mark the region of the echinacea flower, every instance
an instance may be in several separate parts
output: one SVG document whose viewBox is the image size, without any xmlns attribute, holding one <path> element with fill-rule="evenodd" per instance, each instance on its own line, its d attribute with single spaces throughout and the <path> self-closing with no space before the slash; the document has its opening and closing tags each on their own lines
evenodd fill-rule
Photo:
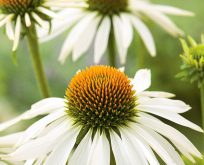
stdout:
<svg viewBox="0 0 204 165">
<path fill-rule="evenodd" d="M 185 80 L 190 80 L 190 82 L 194 82 L 198 83 L 198 86 L 202 86 L 200 85 L 204 84 L 204 35 L 202 35 L 201 38 L 201 43 L 197 43 L 193 38 L 189 36 L 188 39 L 190 45 L 183 39 L 181 39 L 181 41 L 183 49 L 184 52 L 180 55 L 181 58 L 183 63 L 181 67 L 181 71 L 177 76 Z"/>
<path fill-rule="evenodd" d="M 60 13 L 61 19 L 54 19 L 52 23 L 53 28 L 50 36 L 48 36 L 42 32 L 40 34 L 42 42 L 48 40 L 60 34 L 66 30 L 71 29 L 62 47 L 59 59 L 63 64 L 68 55 L 72 53 L 74 62 L 91 47 L 92 43 L 94 43 L 94 62 L 98 63 L 105 52 L 108 46 L 113 46 L 110 42 L 112 37 L 120 58 L 121 63 L 124 64 L 126 59 L 127 51 L 133 40 L 135 30 L 137 32 L 143 41 L 147 49 L 152 56 L 156 56 L 155 44 L 151 33 L 144 21 L 147 18 L 151 20 L 160 26 L 169 33 L 174 36 L 182 35 L 184 33 L 165 15 L 193 16 L 191 12 L 169 6 L 153 4 L 148 1 L 140 0 L 71 0 L 67 1 L 64 1 L 64 6 L 68 8 Z"/>
<path fill-rule="evenodd" d="M 55 5 L 53 4 L 51 5 L 46 3 L 50 0 L 0 0 L 0 27 L 5 26 L 6 32 L 7 35 L 10 40 L 13 41 L 13 46 L 12 51 L 14 51 L 17 49 L 21 35 L 25 34 L 28 30 L 27 29 L 33 24 L 39 25 L 41 27 L 48 28 L 48 24 L 52 18 L 56 16 L 55 12 L 51 10 L 51 7 Z M 57 1 L 52 1 L 56 3 L 57 5 Z"/>
<path fill-rule="evenodd" d="M 84 70 L 78 72 L 71 81 L 67 88 L 65 99 L 61 98 L 50 98 L 40 101 L 32 106 L 31 109 L 15 119 L 6 122 L 0 125 L 1 130 L 22 120 L 34 117 L 38 115 L 47 113 L 47 115 L 36 122 L 25 130 L 20 140 L 17 142 L 15 151 L 9 154 L 0 156 L 4 160 L 26 161 L 27 164 L 33 165 L 37 162 L 41 165 L 77 165 L 110 165 L 110 161 L 114 161 L 116 165 L 131 165 L 135 164 L 142 165 L 152 164 L 157 165 L 159 163 L 155 154 L 156 152 L 167 165 L 180 165 L 184 164 L 177 150 L 194 163 L 194 156 L 201 158 L 201 154 L 196 148 L 184 135 L 174 128 L 166 124 L 155 116 L 161 117 L 181 125 L 203 133 L 201 128 L 183 117 L 180 114 L 189 110 L 190 106 L 179 100 L 173 100 L 169 98 L 175 95 L 166 92 L 144 91 L 151 85 L 150 76 L 150 71 L 146 69 L 138 71 L 133 79 L 128 78 L 121 70 L 106 66 L 92 66 Z"/>
</svg>

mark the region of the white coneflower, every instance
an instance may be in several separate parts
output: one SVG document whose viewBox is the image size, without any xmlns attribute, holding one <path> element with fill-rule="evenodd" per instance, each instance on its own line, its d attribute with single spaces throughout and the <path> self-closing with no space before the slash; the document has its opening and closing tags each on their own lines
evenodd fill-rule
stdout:
<svg viewBox="0 0 204 165">
<path fill-rule="evenodd" d="M 13 151 L 14 149 L 15 144 L 17 143 L 20 138 L 22 134 L 21 132 L 17 133 L 16 133 L 5 136 L 0 137 L 0 155 L 5 154 L 7 154 Z M 0 165 L 21 165 L 23 164 L 23 160 L 22 162 L 8 161 L 4 160 L 0 160 Z"/>
<path fill-rule="evenodd" d="M 154 153 L 157 153 L 166 164 L 171 165 L 180 165 L 184 164 L 179 154 L 179 152 L 189 159 L 194 162 L 193 156 L 201 158 L 201 154 L 189 140 L 184 135 L 174 128 L 166 124 L 155 117 L 158 116 L 200 132 L 204 132 L 201 128 L 183 117 L 179 114 L 189 111 L 190 107 L 180 100 L 174 100 L 167 98 L 175 95 L 169 93 L 145 91 L 150 85 L 150 71 L 146 69 L 138 71 L 133 79 L 128 78 L 124 73 L 117 69 L 106 66 L 92 66 L 77 73 L 68 86 L 65 99 L 57 98 L 51 98 L 45 99 L 33 105 L 29 111 L 17 118 L 0 125 L 1 130 L 21 120 L 35 117 L 36 115 L 48 113 L 49 114 L 33 124 L 24 131 L 22 137 L 16 145 L 16 150 L 11 153 L 0 157 L 4 160 L 26 161 L 26 164 L 33 165 L 36 163 L 40 165 L 108 165 L 112 164 L 121 165 L 146 165 L 151 164 L 155 165 L 159 164 L 158 160 Z"/>
<path fill-rule="evenodd" d="M 62 19 L 53 20 L 53 30 L 50 36 L 45 36 L 41 32 L 42 41 L 52 38 L 70 28 L 71 29 L 62 47 L 59 60 L 63 63 L 69 54 L 73 53 L 73 60 L 76 60 L 89 49 L 94 41 L 94 62 L 98 63 L 105 52 L 108 44 L 112 50 L 115 42 L 121 63 L 124 64 L 126 59 L 127 51 L 133 39 L 135 30 L 140 35 L 147 49 L 152 56 L 156 56 L 156 53 L 154 41 L 150 31 L 147 26 L 143 21 L 145 17 L 153 21 L 160 26 L 166 31 L 172 35 L 175 36 L 183 34 L 182 30 L 177 27 L 166 15 L 193 16 L 191 12 L 179 9 L 174 7 L 162 5 L 153 4 L 148 1 L 140 0 L 71 0 L 65 1 L 63 5 L 68 7 L 61 14 Z"/>
<path fill-rule="evenodd" d="M 4 26 L 5 24 L 6 33 L 9 39 L 13 41 L 13 46 L 12 51 L 14 51 L 17 49 L 21 35 L 22 34 L 26 32 L 27 32 L 27 28 L 31 26 L 32 24 L 36 24 L 47 29 L 49 26 L 48 27 L 48 23 L 56 14 L 50 9 L 53 5 L 54 7 L 54 3 L 57 4 L 57 1 L 53 1 L 52 0 L 53 4 L 52 5 L 48 4 L 47 4 L 49 0 L 0 0 L 0 27 Z"/>
</svg>

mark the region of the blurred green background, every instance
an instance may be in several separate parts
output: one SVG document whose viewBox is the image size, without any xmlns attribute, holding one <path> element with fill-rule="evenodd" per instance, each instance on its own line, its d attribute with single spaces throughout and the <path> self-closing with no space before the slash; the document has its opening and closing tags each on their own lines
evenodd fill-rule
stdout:
<svg viewBox="0 0 204 165">
<path fill-rule="evenodd" d="M 192 106 L 192 110 L 183 115 L 198 125 L 201 125 L 200 95 L 196 85 L 181 81 L 174 76 L 178 73 L 181 62 L 179 55 L 182 51 L 179 40 L 169 35 L 152 22 L 147 22 L 149 24 L 155 40 L 157 49 L 157 58 L 151 58 L 144 48 L 137 36 L 133 44 L 130 48 L 126 65 L 126 72 L 129 76 L 133 77 L 138 67 L 138 57 L 142 55 L 144 56 L 143 62 L 143 67 L 152 69 L 152 83 L 151 90 L 158 90 L 171 92 L 176 94 L 176 98 L 184 101 Z M 38 89 L 33 71 L 30 57 L 28 53 L 28 49 L 25 41 L 22 42 L 18 51 L 18 66 L 15 66 L 12 61 L 11 47 L 13 43 L 9 42 L 2 29 L 0 30 L 0 45 L 1 49 L 0 54 L 0 122 L 4 121 L 30 108 L 32 104 L 41 99 L 41 96 Z M 68 83 L 78 69 L 83 68 L 93 63 L 93 57 L 91 53 L 88 53 L 80 58 L 77 62 L 73 63 L 70 55 L 65 64 L 61 65 L 57 60 L 60 49 L 66 34 L 65 34 L 49 42 L 41 45 L 42 58 L 53 96 L 58 97 L 64 97 L 65 90 Z M 187 34 L 192 36 L 198 41 L 200 41 L 200 36 L 204 31 L 204 0 L 152 0 L 152 2 L 163 4 L 167 4 L 189 10 L 194 12 L 197 16 L 193 17 L 181 17 L 171 16 L 172 20 Z M 202 144 L 201 134 L 186 128 L 175 126 L 190 138 L 199 149 L 204 151 L 204 147 Z M 106 58 L 104 55 L 104 58 L 101 62 L 101 64 L 106 64 Z"/>
</svg>

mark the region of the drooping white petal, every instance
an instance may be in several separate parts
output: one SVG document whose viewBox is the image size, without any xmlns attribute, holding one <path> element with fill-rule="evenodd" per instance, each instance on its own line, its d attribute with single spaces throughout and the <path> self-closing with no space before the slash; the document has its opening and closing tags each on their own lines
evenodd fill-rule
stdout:
<svg viewBox="0 0 204 165">
<path fill-rule="evenodd" d="M 33 164 L 35 161 L 35 159 L 29 159 L 31 160 L 27 160 L 24 165 L 33 165 Z"/>
<path fill-rule="evenodd" d="M 166 92 L 154 91 L 142 91 L 144 92 L 140 93 L 140 97 L 141 96 L 153 97 L 154 99 L 154 97 L 159 98 L 170 98 L 175 97 L 175 94 L 170 93 Z"/>
<path fill-rule="evenodd" d="M 129 19 L 131 20 L 132 24 L 136 30 L 139 34 L 145 45 L 147 49 L 152 56 L 156 56 L 156 50 L 154 40 L 150 31 L 147 27 L 139 18 L 135 16 L 129 15 Z"/>
<path fill-rule="evenodd" d="M 144 113 L 140 113 L 139 115 L 140 117 L 136 120 L 140 123 L 145 126 L 150 128 L 164 136 L 171 140 L 176 147 L 177 147 L 177 143 L 178 145 L 179 143 L 178 148 L 180 148 L 180 146 L 184 149 L 191 154 L 192 154 L 195 156 L 202 158 L 202 156 L 200 153 L 192 143 L 182 134 L 178 131 L 172 127 L 166 124 L 152 116 Z"/>
<path fill-rule="evenodd" d="M 50 32 L 49 33 L 47 29 L 38 28 L 37 30 L 40 41 L 41 42 L 45 42 L 50 40 L 56 37 L 61 34 L 67 30 L 77 21 L 83 16 L 87 14 L 86 13 L 82 11 L 77 9 L 77 10 L 72 9 L 67 9 L 58 13 L 58 17 L 57 17 L 51 21 L 51 23 L 52 27 Z"/>
<path fill-rule="evenodd" d="M 111 27 L 111 23 L 110 18 L 106 16 L 107 17 L 104 17 L 97 31 L 94 47 L 94 61 L 95 63 L 99 63 L 100 60 L 103 54 L 104 54 L 108 44 L 110 31 Z"/>
<path fill-rule="evenodd" d="M 91 13 L 89 14 L 82 19 L 81 19 L 79 23 L 74 27 L 73 28 L 69 34 L 67 38 L 64 42 L 60 53 L 59 60 L 60 62 L 64 63 L 66 58 L 67 58 L 67 57 L 71 52 L 73 48 L 73 47 L 79 38 L 79 36 L 84 32 L 85 34 L 85 31 L 84 31 L 86 28 L 91 22 L 95 17 L 96 15 L 96 13 Z"/>
<path fill-rule="evenodd" d="M 131 83 L 133 84 L 133 89 L 136 90 L 136 93 L 139 93 L 150 87 L 151 83 L 151 71 L 148 69 L 142 69 L 138 71 L 137 71 L 134 78 Z"/>
<path fill-rule="evenodd" d="M 48 16 L 52 18 L 57 17 L 57 14 L 51 10 L 48 9 L 41 6 L 37 8 L 37 10 Z"/>
<path fill-rule="evenodd" d="M 26 120 L 31 119 L 40 115 L 43 115 L 51 113 L 52 111 L 56 111 L 60 109 L 62 109 L 66 106 L 65 104 L 65 100 L 60 98 L 46 98 L 48 99 L 44 99 L 32 105 L 30 110 L 27 111 L 21 115 L 15 118 L 0 124 L 0 131 L 2 131 L 10 127 L 23 120 Z"/>
<path fill-rule="evenodd" d="M 121 63 L 121 64 L 125 64 L 127 53 L 127 48 L 124 47 L 123 42 L 124 39 L 122 27 L 123 25 L 121 18 L 118 16 L 113 16 L 112 23 L 113 21 L 114 35 L 115 39 L 117 47 L 117 48 L 119 55 Z"/>
<path fill-rule="evenodd" d="M 126 165 L 124 164 L 132 165 L 130 161 L 126 150 L 125 151 L 125 147 L 120 138 L 116 133 L 112 131 L 111 133 L 110 131 L 110 133 L 112 148 L 115 159 L 117 165 Z"/>
<path fill-rule="evenodd" d="M 11 147 L 15 145 L 17 143 L 18 139 L 20 139 L 23 133 L 21 132 L 17 132 L 19 133 L 14 133 L 9 135 L 3 136 L 0 137 L 0 147 L 3 148 L 7 147 Z"/>
<path fill-rule="evenodd" d="M 24 132 L 22 137 L 19 141 L 17 145 L 18 146 L 24 143 L 25 143 L 32 138 L 35 138 L 47 125 L 56 120 L 62 117 L 62 116 L 66 115 L 66 114 L 65 110 L 60 110 L 62 111 L 57 111 L 50 114 L 36 122 L 32 125 L 26 130 Z"/>
<path fill-rule="evenodd" d="M 68 163 L 70 165 L 87 165 L 88 158 L 91 148 L 92 142 L 91 135 L 91 131 L 89 131 L 85 136 L 77 147 L 73 154 Z"/>
<path fill-rule="evenodd" d="M 34 159 L 44 156 L 50 152 L 53 148 L 61 139 L 64 135 L 64 134 L 68 132 L 69 124 L 70 123 L 66 121 L 62 123 L 61 124 L 51 131 L 45 136 L 32 140 L 16 149 L 14 152 L 4 156 L 2 159 L 14 160 L 19 161 L 23 160 Z M 40 151 L 39 149 L 40 147 Z"/>
<path fill-rule="evenodd" d="M 141 104 L 141 108 L 139 104 L 137 107 L 138 110 L 146 112 L 159 116 L 176 123 L 186 127 L 188 127 L 195 130 L 199 132 L 203 132 L 203 131 L 200 127 L 186 119 L 180 115 L 174 112 L 165 111 L 160 109 L 154 109 L 146 107 L 142 107 L 142 106 Z"/>
<path fill-rule="evenodd" d="M 130 139 L 132 139 L 132 141 L 137 141 L 139 144 L 138 148 L 140 146 L 142 151 L 140 152 L 143 152 L 150 165 L 159 165 L 159 163 L 155 155 L 150 147 L 144 139 L 138 135 L 137 135 L 133 129 L 128 128 L 126 132 L 126 135 L 129 136 Z"/>
<path fill-rule="evenodd" d="M 31 25 L 31 21 L 30 17 L 28 13 L 25 13 L 25 16 L 24 16 L 26 27 L 30 27 Z"/>
<path fill-rule="evenodd" d="M 151 9 L 156 9 L 156 10 L 165 14 L 168 14 L 182 16 L 193 16 L 194 14 L 195 13 L 185 10 L 170 6 L 160 5 L 151 5 L 154 7 Z"/>
<path fill-rule="evenodd" d="M 79 130 L 74 128 L 75 129 L 70 129 L 70 131 L 68 131 L 64 138 L 56 147 L 48 157 L 45 162 L 44 165 L 66 165 L 66 163 L 68 159 L 70 153 L 76 141 L 77 135 L 78 137 Z"/>
<path fill-rule="evenodd" d="M 133 129 L 134 127 L 135 133 L 136 133 L 144 139 L 155 151 L 163 160 L 166 164 L 171 165 L 184 165 L 184 164 L 178 153 L 175 150 L 168 141 L 167 141 L 161 136 L 155 132 L 142 126 L 137 124 L 133 124 Z"/>
<path fill-rule="evenodd" d="M 128 49 L 133 39 L 134 34 L 133 33 L 133 29 L 129 19 L 128 20 L 128 15 L 124 14 L 126 13 L 122 13 L 121 12 L 120 17 L 122 21 L 122 25 L 123 39 L 123 46 Z"/>
<path fill-rule="evenodd" d="M 13 14 L 10 14 L 6 16 L 2 15 L 2 17 L 0 21 L 0 27 L 4 26 L 5 24 L 13 18 Z"/>
<path fill-rule="evenodd" d="M 11 20 L 9 21 L 7 21 L 6 26 L 6 33 L 8 37 L 10 40 L 14 40 L 14 33 Z"/>
<path fill-rule="evenodd" d="M 73 48 L 73 61 L 76 61 L 81 55 L 87 51 L 91 44 L 94 38 L 96 31 L 98 27 L 99 22 L 101 19 L 101 17 L 99 16 L 97 16 L 93 19 L 92 19 L 90 24 L 84 29 L 84 33 L 81 34 L 75 44 Z"/>
<path fill-rule="evenodd" d="M 14 41 L 12 51 L 16 51 L 17 48 L 19 43 L 21 32 L 21 16 L 18 16 L 16 22 L 14 36 Z"/>
<path fill-rule="evenodd" d="M 46 21 L 43 20 L 39 15 L 34 12 L 31 13 L 32 16 L 39 25 L 43 28 L 48 29 L 49 27 L 49 26 Z"/>
<path fill-rule="evenodd" d="M 162 27 L 163 29 L 169 33 L 174 36 L 183 35 L 183 31 L 176 26 L 168 17 L 160 12 L 154 11 L 151 11 L 144 13 L 147 14 L 149 18 L 150 18 L 156 23 Z"/>
<path fill-rule="evenodd" d="M 145 100 L 147 101 L 139 102 L 140 105 L 138 106 L 142 109 L 151 109 L 152 111 L 157 110 L 155 111 L 159 110 L 167 112 L 182 113 L 183 113 L 191 109 L 191 107 L 183 102 L 183 101 L 178 100 L 174 100 L 166 98 L 151 98 L 147 99 Z"/>
<path fill-rule="evenodd" d="M 135 161 L 136 162 L 139 164 L 148 165 L 148 162 L 144 155 L 141 151 L 142 148 L 139 147 L 141 147 L 137 140 L 133 139 L 132 138 L 128 133 L 129 132 L 125 130 L 126 128 L 122 129 L 120 129 L 121 135 L 122 140 L 124 144 L 127 148 L 127 150 L 129 154 L 129 156 L 132 162 L 133 165 Z"/>
<path fill-rule="evenodd" d="M 100 133 L 101 132 L 97 132 L 94 137 L 90 152 L 88 160 L 87 165 L 110 165 L 110 146 L 107 138 L 106 137 L 106 136 L 103 132 L 101 136 Z"/>
<path fill-rule="evenodd" d="M 138 152 L 137 148 L 135 148 L 135 147 L 128 137 L 124 134 L 124 137 L 123 134 L 121 138 L 115 133 L 116 132 L 112 132 L 114 131 L 110 132 L 112 148 L 113 152 L 116 162 L 117 165 L 122 165 L 126 164 L 130 165 L 134 165 L 136 161 L 139 164 L 148 164 L 146 159 L 144 157 L 140 151 Z M 138 142 L 133 142 L 136 143 Z M 120 133 L 122 134 L 122 132 Z"/>
</svg>

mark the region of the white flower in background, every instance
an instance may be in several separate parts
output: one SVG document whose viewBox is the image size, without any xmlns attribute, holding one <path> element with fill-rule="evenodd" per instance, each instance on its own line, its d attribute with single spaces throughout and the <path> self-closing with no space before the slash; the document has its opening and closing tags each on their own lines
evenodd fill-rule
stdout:
<svg viewBox="0 0 204 165">
<path fill-rule="evenodd" d="M 53 4 L 49 4 L 47 3 L 51 0 L 0 0 L 0 27 L 5 26 L 5 28 L 6 34 L 11 41 L 13 41 L 13 46 L 12 51 L 14 51 L 17 49 L 21 35 L 22 33 L 22 35 L 26 32 L 28 27 L 29 27 L 33 24 L 39 25 L 41 27 L 48 29 L 50 25 L 48 25 L 51 20 L 51 18 L 55 17 L 57 15 L 50 8 L 58 4 L 59 2 L 52 0 Z"/>
<path fill-rule="evenodd" d="M 20 138 L 22 134 L 21 132 L 17 133 L 16 133 L 5 136 L 0 137 L 0 155 L 5 154 L 7 154 L 14 151 L 14 147 L 16 143 L 17 143 Z M 22 162 L 8 161 L 4 160 L 0 160 L 0 165 L 23 165 L 23 160 Z"/>
<path fill-rule="evenodd" d="M 61 20 L 59 19 L 53 19 L 51 35 L 47 36 L 47 32 L 43 32 L 39 33 L 42 41 L 48 40 L 60 34 L 66 30 L 71 29 L 62 47 L 59 60 L 63 63 L 69 54 L 73 53 L 73 60 L 75 61 L 91 47 L 92 43 L 94 43 L 94 62 L 98 63 L 105 52 L 110 41 L 110 36 L 114 37 L 116 47 L 122 64 L 124 64 L 126 59 L 127 51 L 133 40 L 135 31 L 139 34 L 151 56 L 156 56 L 156 51 L 154 41 L 151 33 L 144 21 L 147 18 L 151 20 L 160 26 L 169 33 L 174 36 L 182 35 L 183 31 L 176 26 L 167 16 L 167 14 L 171 15 L 188 16 L 193 16 L 191 12 L 169 6 L 163 5 L 153 4 L 148 1 L 140 0 L 70 0 L 64 2 L 63 6 L 68 8 L 60 13 Z"/>
<path fill-rule="evenodd" d="M 179 131 L 155 117 L 158 116 L 178 124 L 198 131 L 203 132 L 201 128 L 183 117 L 179 114 L 189 111 L 190 107 L 180 100 L 173 100 L 169 98 L 175 95 L 164 92 L 158 92 L 144 91 L 151 85 L 150 78 L 151 78 L 150 71 L 146 69 L 138 71 L 133 79 L 129 79 L 123 72 L 114 68 L 106 66 L 93 66 L 78 72 L 71 81 L 66 91 L 66 98 L 50 98 L 40 101 L 32 106 L 30 110 L 15 119 L 9 121 L 0 125 L 1 131 L 21 120 L 23 120 L 47 113 L 47 115 L 33 124 L 24 131 L 22 136 L 16 145 L 16 151 L 0 157 L 4 160 L 26 161 L 26 164 L 33 165 L 36 163 L 40 165 L 75 165 L 110 165 L 110 161 L 115 161 L 117 165 L 132 165 L 136 163 L 140 165 L 146 165 L 150 164 L 155 165 L 159 164 L 155 152 L 168 165 L 180 165 L 184 164 L 179 154 L 179 152 L 194 163 L 194 156 L 201 158 L 202 156 L 192 143 Z"/>
</svg>

